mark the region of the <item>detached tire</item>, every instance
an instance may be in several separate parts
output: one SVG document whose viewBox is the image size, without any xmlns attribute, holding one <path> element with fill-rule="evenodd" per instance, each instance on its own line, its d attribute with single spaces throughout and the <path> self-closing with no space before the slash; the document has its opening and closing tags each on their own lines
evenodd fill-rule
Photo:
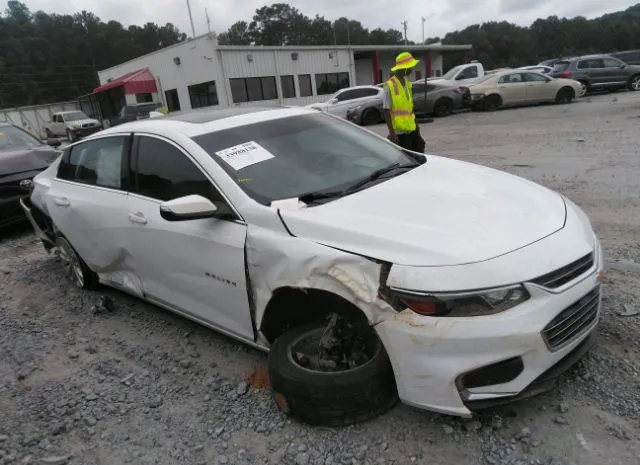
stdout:
<svg viewBox="0 0 640 465">
<path fill-rule="evenodd" d="M 277 339 L 271 349 L 268 365 L 272 395 L 279 409 L 294 418 L 310 425 L 343 426 L 368 420 L 377 417 L 399 402 L 392 367 L 383 345 L 373 329 L 367 327 L 367 346 L 374 348 L 373 356 L 360 366 L 342 371 L 321 371 L 304 367 L 295 360 L 293 351 L 306 340 L 317 339 L 324 331 L 327 326 L 325 322 L 321 321 L 295 328 L 287 332 Z"/>
</svg>

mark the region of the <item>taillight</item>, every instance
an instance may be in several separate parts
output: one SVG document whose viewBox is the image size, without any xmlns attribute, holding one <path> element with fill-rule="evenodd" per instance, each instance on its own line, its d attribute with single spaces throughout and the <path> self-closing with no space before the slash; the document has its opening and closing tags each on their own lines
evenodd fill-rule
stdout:
<svg viewBox="0 0 640 465">
<path fill-rule="evenodd" d="M 558 74 L 560 75 L 557 75 L 561 78 L 571 78 L 572 74 L 571 71 L 564 71 Z"/>
</svg>

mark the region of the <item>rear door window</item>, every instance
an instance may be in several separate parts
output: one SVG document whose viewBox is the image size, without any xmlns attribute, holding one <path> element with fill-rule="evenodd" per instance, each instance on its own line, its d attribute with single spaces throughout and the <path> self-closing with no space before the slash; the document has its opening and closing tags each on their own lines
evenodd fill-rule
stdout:
<svg viewBox="0 0 640 465">
<path fill-rule="evenodd" d="M 128 140 L 127 136 L 110 136 L 79 143 L 70 148 L 63 156 L 58 170 L 58 178 L 79 183 L 122 190 L 127 189 L 128 171 L 123 162 Z"/>
</svg>

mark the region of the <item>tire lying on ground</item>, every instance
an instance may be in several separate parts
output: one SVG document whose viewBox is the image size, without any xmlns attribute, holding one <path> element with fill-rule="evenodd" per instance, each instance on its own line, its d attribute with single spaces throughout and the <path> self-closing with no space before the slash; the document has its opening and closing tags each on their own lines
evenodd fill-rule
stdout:
<svg viewBox="0 0 640 465">
<path fill-rule="evenodd" d="M 328 321 L 318 322 L 295 328 L 285 333 L 274 342 L 269 355 L 269 373 L 272 395 L 279 409 L 297 420 L 313 425 L 342 426 L 369 420 L 387 411 L 399 401 L 392 367 L 383 345 L 373 329 L 368 326 L 358 328 L 356 347 L 347 359 L 347 364 L 327 362 L 317 357 L 320 338 L 327 334 Z"/>
</svg>

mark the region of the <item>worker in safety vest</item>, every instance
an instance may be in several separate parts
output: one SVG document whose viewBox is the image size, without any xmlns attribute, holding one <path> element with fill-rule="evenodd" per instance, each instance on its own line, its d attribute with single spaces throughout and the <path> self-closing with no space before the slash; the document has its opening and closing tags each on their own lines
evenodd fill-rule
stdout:
<svg viewBox="0 0 640 465">
<path fill-rule="evenodd" d="M 396 58 L 396 64 L 391 70 L 391 76 L 384 86 L 383 109 L 389 132 L 389 139 L 407 150 L 424 153 L 425 143 L 420 134 L 419 128 L 416 124 L 413 106 L 412 86 L 409 77 L 419 63 L 409 52 L 402 52 Z"/>
</svg>

